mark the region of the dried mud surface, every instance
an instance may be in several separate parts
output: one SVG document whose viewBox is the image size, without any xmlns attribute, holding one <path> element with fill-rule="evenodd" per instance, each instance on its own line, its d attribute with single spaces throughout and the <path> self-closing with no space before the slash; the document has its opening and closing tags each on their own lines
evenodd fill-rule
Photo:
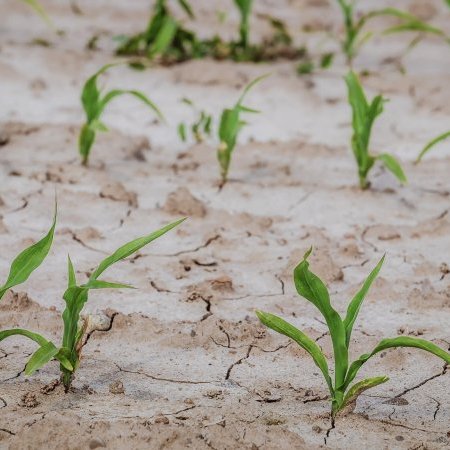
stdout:
<svg viewBox="0 0 450 450">
<path fill-rule="evenodd" d="M 101 136 L 93 149 L 91 168 L 80 167 L 76 151 L 77 132 L 82 118 L 78 96 L 84 79 L 112 57 L 114 35 L 144 27 L 148 1 L 78 1 L 82 15 L 74 14 L 67 3 L 51 0 L 41 2 L 66 34 L 58 39 L 21 3 L 8 0 L 0 5 L 1 142 L 0 147 L 0 273 L 5 276 L 13 255 L 48 230 L 56 189 L 60 213 L 54 246 L 46 262 L 19 291 L 7 294 L 0 306 L 0 328 L 22 326 L 59 341 L 67 253 L 73 258 L 80 279 L 118 245 L 183 215 L 191 217 L 181 227 L 107 273 L 110 278 L 138 286 L 138 291 L 93 293 L 86 310 L 96 318 L 97 330 L 90 334 L 72 392 L 66 395 L 55 383 L 59 367 L 53 362 L 28 379 L 22 372 L 34 345 L 18 337 L 0 344 L 0 448 L 222 449 L 339 448 L 439 449 L 450 446 L 450 370 L 434 357 L 409 349 L 386 351 L 367 364 L 360 375 L 390 375 L 391 381 L 359 397 L 355 410 L 330 427 L 326 387 L 310 358 L 293 344 L 259 325 L 253 311 L 257 308 L 280 314 L 312 335 L 331 357 L 330 343 L 319 313 L 294 293 L 291 272 L 305 250 L 314 244 L 313 269 L 327 281 L 335 304 L 340 311 L 384 252 L 386 263 L 365 304 L 354 331 L 353 357 L 370 350 L 380 338 L 402 334 L 420 335 L 446 348 L 450 347 L 449 227 L 449 147 L 434 151 L 419 167 L 412 163 L 423 142 L 448 128 L 450 49 L 437 39 L 427 39 L 403 60 L 407 75 L 399 74 L 397 56 L 408 43 L 406 37 L 377 38 L 363 50 L 355 65 L 372 73 L 364 82 L 373 92 L 382 91 L 391 99 L 374 132 L 373 149 L 391 151 L 403 161 L 411 182 L 402 188 L 380 169 L 373 171 L 371 191 L 357 190 L 355 169 L 349 147 L 350 123 L 343 76 L 346 67 L 340 57 L 330 71 L 298 79 L 291 63 L 281 62 L 269 66 L 202 61 L 138 72 L 120 66 L 105 76 L 105 85 L 143 89 L 165 112 L 168 124 L 156 123 L 146 109 L 129 98 L 112 105 L 104 118 L 112 131 Z M 178 101 L 186 95 L 213 113 L 232 102 L 245 82 L 266 71 L 273 75 L 253 93 L 249 103 L 266 112 L 252 119 L 234 156 L 230 183 L 218 193 L 214 144 L 180 144 L 174 130 L 179 121 L 191 117 Z M 267 1 L 256 2 L 256 12 L 278 14 L 295 32 L 298 43 L 307 43 L 312 52 L 322 50 L 324 34 L 300 34 L 302 25 L 339 32 L 337 9 L 329 1 Z M 441 1 L 398 3 L 448 29 L 449 15 Z M 206 35 L 216 26 L 213 2 L 197 1 L 200 31 Z M 86 51 L 85 44 L 95 33 L 100 35 L 98 51 Z M 257 17 L 254 24 L 256 38 L 267 32 Z M 36 38 L 49 40 L 50 47 L 36 45 Z"/>
</svg>

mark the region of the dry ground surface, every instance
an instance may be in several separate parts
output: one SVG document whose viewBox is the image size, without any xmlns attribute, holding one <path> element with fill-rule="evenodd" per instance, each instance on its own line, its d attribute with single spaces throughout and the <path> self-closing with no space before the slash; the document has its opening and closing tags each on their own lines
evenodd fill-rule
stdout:
<svg viewBox="0 0 450 450">
<path fill-rule="evenodd" d="M 345 311 L 346 303 L 385 251 L 388 259 L 363 308 L 354 333 L 353 357 L 370 350 L 380 338 L 402 334 L 420 335 L 447 349 L 450 345 L 449 232 L 449 149 L 444 146 L 415 167 L 413 161 L 424 142 L 449 128 L 450 93 L 448 89 L 450 48 L 438 39 L 427 39 L 402 60 L 407 74 L 400 73 L 398 58 L 411 37 L 378 37 L 362 50 L 355 67 L 371 71 L 364 81 L 371 93 L 382 92 L 391 99 L 375 129 L 373 149 L 393 152 L 403 161 L 410 183 L 403 188 L 379 168 L 371 176 L 372 190 L 360 192 L 349 146 L 350 115 L 344 82 L 345 64 L 340 56 L 330 70 L 300 79 L 291 62 L 257 65 L 203 60 L 138 72 L 119 66 L 103 79 L 106 86 L 142 89 L 163 109 L 168 123 L 157 123 L 146 108 L 126 97 L 112 105 L 104 118 L 112 131 L 101 136 L 93 149 L 91 168 L 80 167 L 76 146 L 78 129 L 83 118 L 78 96 L 85 78 L 114 57 L 112 36 L 144 28 L 148 10 L 147 0 L 78 2 L 82 15 L 73 12 L 68 1 L 49 0 L 42 3 L 65 35 L 57 37 L 21 1 L 5 0 L 0 5 L 1 146 L 0 151 L 0 272 L 3 279 L 13 256 L 49 228 L 56 189 L 59 205 L 58 227 L 52 251 L 42 267 L 16 292 L 7 294 L 0 307 L 0 328 L 19 326 L 37 330 L 56 341 L 60 340 L 62 299 L 66 281 L 66 257 L 70 253 L 80 278 L 120 244 L 186 214 L 189 221 L 108 273 L 110 278 L 134 284 L 138 291 L 93 293 L 86 310 L 96 316 L 97 331 L 92 331 L 71 393 L 51 384 L 58 376 L 58 364 L 52 363 L 28 379 L 22 371 L 34 344 L 16 337 L 0 344 L 0 448 L 175 448 L 211 449 L 342 448 L 436 449 L 450 446 L 450 373 L 437 358 L 409 349 L 387 351 L 367 363 L 361 375 L 390 375 L 391 381 L 359 397 L 355 410 L 330 429 L 329 405 L 323 380 L 307 354 L 286 339 L 263 328 L 254 317 L 255 307 L 278 314 L 310 333 L 331 358 L 330 342 L 318 311 L 294 292 L 291 272 L 308 246 L 315 245 L 311 268 L 326 280 L 338 311 Z M 244 83 L 267 71 L 273 75 L 255 90 L 248 102 L 265 113 L 253 117 L 234 156 L 230 183 L 218 193 L 215 143 L 180 144 L 174 128 L 191 114 L 179 101 L 185 95 L 215 114 L 234 101 Z M 299 44 L 306 43 L 313 54 L 337 46 L 329 34 L 340 33 L 338 10 L 332 1 L 259 0 L 254 3 L 257 14 L 271 13 L 287 21 Z M 395 2 L 449 30 L 450 12 L 439 0 Z M 227 10 L 229 1 L 192 1 L 198 12 L 197 29 L 207 37 L 216 27 L 215 3 Z M 222 35 L 230 37 L 238 18 L 231 12 L 228 25 L 219 26 Z M 259 39 L 267 31 L 261 18 L 254 17 L 254 38 Z M 98 33 L 98 51 L 86 51 L 86 41 Z M 319 31 L 306 35 L 300 29 L 307 23 Z M 51 46 L 41 46 L 36 39 L 48 40 Z M 359 2 L 364 9 L 374 2 Z"/>
</svg>

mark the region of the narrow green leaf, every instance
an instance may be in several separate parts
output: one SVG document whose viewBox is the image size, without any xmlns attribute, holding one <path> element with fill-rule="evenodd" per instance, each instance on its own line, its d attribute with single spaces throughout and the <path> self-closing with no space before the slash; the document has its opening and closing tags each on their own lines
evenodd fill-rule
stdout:
<svg viewBox="0 0 450 450">
<path fill-rule="evenodd" d="M 161 27 L 158 32 L 148 53 L 148 57 L 151 59 L 158 55 L 163 54 L 171 44 L 176 34 L 178 28 L 178 24 L 173 18 L 169 16 L 165 16 Z"/>
<path fill-rule="evenodd" d="M 399 162 L 391 154 L 384 153 L 377 156 L 377 159 L 383 162 L 384 166 L 403 184 L 407 184 L 407 179 Z"/>
<path fill-rule="evenodd" d="M 448 131 L 438 136 L 429 142 L 423 149 L 419 155 L 416 161 L 416 163 L 420 162 L 425 155 L 431 149 L 436 145 L 450 137 L 450 131 Z"/>
<path fill-rule="evenodd" d="M 180 123 L 177 128 L 178 134 L 182 142 L 186 142 L 187 138 L 186 130 L 186 126 L 184 123 Z"/>
<path fill-rule="evenodd" d="M 378 353 L 389 348 L 405 347 L 416 348 L 429 352 L 442 359 L 448 364 L 450 364 L 450 354 L 438 346 L 431 342 L 422 339 L 406 336 L 398 336 L 400 337 L 383 339 L 379 343 L 371 353 L 362 355 L 350 365 L 344 385 L 342 387 L 344 391 L 353 380 L 361 367 L 365 362 Z"/>
<path fill-rule="evenodd" d="M 28 279 L 32 272 L 40 266 L 48 254 L 52 244 L 56 222 L 57 208 L 55 203 L 55 211 L 52 225 L 46 236 L 36 243 L 22 251 L 14 260 L 11 265 L 8 278 L 5 284 L 0 289 L 0 299 L 3 297 L 6 291 L 13 287 L 23 283 Z"/>
<path fill-rule="evenodd" d="M 353 298 L 350 303 L 348 307 L 346 316 L 343 323 L 346 331 L 346 345 L 348 349 L 349 344 L 354 323 L 359 313 L 362 304 L 373 282 L 378 275 L 384 262 L 385 256 L 384 255 L 370 274 L 366 280 L 361 288 Z"/>
<path fill-rule="evenodd" d="M 49 342 L 44 337 L 36 333 L 27 330 L 16 328 L 18 329 L 12 329 L 0 331 L 0 341 L 4 340 L 6 338 L 11 336 L 20 335 L 28 338 L 34 341 L 40 345 L 40 346 L 44 346 Z"/>
<path fill-rule="evenodd" d="M 76 276 L 75 271 L 70 257 L 68 254 L 68 288 L 76 286 Z"/>
<path fill-rule="evenodd" d="M 90 151 L 94 142 L 96 134 L 94 130 L 86 122 L 83 126 L 80 132 L 78 144 L 79 144 L 79 152 L 82 157 L 84 163 L 86 163 L 89 157 Z"/>
<path fill-rule="evenodd" d="M 154 240 L 158 238 L 177 226 L 186 219 L 182 218 L 146 236 L 134 240 L 122 246 L 118 249 L 110 256 L 103 260 L 95 271 L 91 274 L 88 284 L 93 281 L 97 280 L 100 275 L 108 268 L 112 265 L 136 252 Z"/>
<path fill-rule="evenodd" d="M 308 259 L 313 249 L 309 249 L 309 251 L 305 253 L 303 261 L 300 262 L 294 270 L 294 282 L 298 294 L 314 304 L 324 317 L 330 332 L 333 345 L 336 369 L 335 376 L 335 386 L 341 385 L 344 381 L 348 366 L 348 350 L 346 344 L 346 331 L 342 319 L 335 309 L 331 305 L 328 290 L 320 278 L 310 271 Z"/>
<path fill-rule="evenodd" d="M 320 348 L 312 339 L 292 325 L 279 317 L 272 314 L 260 311 L 256 311 L 256 315 L 263 324 L 277 332 L 286 336 L 297 342 L 297 344 L 309 353 L 313 359 L 315 363 L 320 369 L 326 381 L 331 393 L 333 393 L 333 388 L 331 379 L 329 373 L 327 361 Z"/>
<path fill-rule="evenodd" d="M 115 289 L 121 288 L 130 289 L 134 289 L 134 287 L 130 285 L 126 284 L 110 282 L 105 281 L 101 280 L 92 280 L 87 283 L 87 284 L 83 286 L 90 289 L 106 289 L 110 288 Z"/>
<path fill-rule="evenodd" d="M 108 103 L 116 97 L 127 94 L 135 97 L 151 108 L 157 115 L 160 119 L 164 119 L 162 114 L 158 107 L 146 96 L 142 93 L 138 91 L 134 90 L 127 90 L 115 89 L 107 93 L 100 102 L 99 108 L 101 113 Z"/>
<path fill-rule="evenodd" d="M 268 73 L 260 76 L 256 78 L 249 83 L 247 84 L 236 105 L 237 106 L 241 106 L 242 103 L 244 99 L 248 93 L 255 85 L 259 83 L 263 80 L 267 78 L 272 74 Z"/>
<path fill-rule="evenodd" d="M 342 404 L 340 409 L 342 409 L 349 404 L 356 400 L 359 395 L 365 391 L 388 381 L 390 379 L 386 376 L 378 376 L 380 377 L 375 377 L 362 380 L 356 383 L 350 388 L 345 396 Z"/>
<path fill-rule="evenodd" d="M 42 346 L 32 355 L 27 364 L 25 370 L 25 375 L 30 375 L 50 361 L 52 359 L 53 359 L 58 352 L 58 350 L 52 342 L 48 342 Z"/>
<path fill-rule="evenodd" d="M 184 10 L 189 17 L 189 18 L 194 19 L 195 17 L 191 5 L 189 4 L 187 0 L 178 0 L 178 1 L 180 5 Z"/>
<path fill-rule="evenodd" d="M 54 357 L 54 358 L 58 360 L 64 368 L 70 371 L 71 371 L 75 370 L 73 366 L 69 360 L 70 354 L 70 352 L 68 348 L 62 347 Z"/>
</svg>

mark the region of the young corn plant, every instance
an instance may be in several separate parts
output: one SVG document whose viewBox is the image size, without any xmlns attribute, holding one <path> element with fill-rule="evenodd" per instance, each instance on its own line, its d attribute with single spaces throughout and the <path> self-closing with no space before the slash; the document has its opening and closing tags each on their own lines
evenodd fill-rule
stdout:
<svg viewBox="0 0 450 450">
<path fill-rule="evenodd" d="M 262 323 L 275 331 L 288 337 L 309 353 L 322 373 L 329 390 L 331 399 L 331 414 L 333 423 L 338 412 L 343 410 L 347 406 L 353 404 L 362 392 L 388 381 L 388 376 L 378 376 L 364 379 L 352 384 L 358 372 L 365 362 L 381 351 L 391 348 L 404 347 L 417 348 L 431 353 L 442 359 L 450 365 L 450 354 L 431 342 L 422 339 L 406 336 L 382 339 L 371 352 L 362 355 L 350 364 L 349 357 L 349 349 L 351 336 L 353 328 L 364 299 L 382 267 L 384 256 L 370 274 L 363 285 L 350 302 L 344 320 L 332 306 L 328 290 L 319 277 L 310 271 L 308 259 L 313 249 L 310 249 L 299 264 L 294 270 L 294 281 L 297 292 L 316 307 L 325 319 L 332 342 L 334 355 L 334 383 L 330 375 L 327 359 L 321 349 L 316 342 L 294 326 L 279 317 L 272 314 L 260 311 L 255 312 Z"/>
<path fill-rule="evenodd" d="M 351 66 L 354 59 L 362 45 L 372 37 L 373 33 L 369 32 L 364 32 L 365 25 L 372 19 L 376 17 L 385 16 L 394 18 L 400 21 L 399 24 L 388 28 L 383 31 L 384 35 L 405 32 L 414 32 L 422 34 L 432 34 L 445 37 L 445 32 L 422 21 L 412 14 L 393 8 L 387 8 L 371 11 L 365 14 L 357 15 L 355 5 L 355 0 L 337 0 L 343 15 L 345 32 L 345 37 L 341 45 L 343 51 L 347 58 L 347 62 Z"/>
<path fill-rule="evenodd" d="M 196 142 L 199 143 L 203 142 L 207 137 L 211 137 L 212 131 L 212 123 L 213 119 L 212 116 L 203 110 L 199 110 L 191 100 L 187 98 L 183 98 L 182 102 L 192 108 L 195 114 L 196 114 L 196 118 L 192 124 L 188 126 L 186 123 L 182 122 L 177 126 L 178 134 L 180 138 L 183 142 L 186 142 L 188 138 L 188 129 L 189 129 Z"/>
<path fill-rule="evenodd" d="M 85 82 L 82 92 L 81 99 L 82 104 L 86 117 L 86 121 L 81 128 L 78 141 L 79 147 L 79 151 L 83 165 L 88 165 L 90 153 L 96 137 L 97 132 L 109 131 L 105 124 L 101 121 L 101 117 L 107 105 L 114 99 L 119 96 L 127 94 L 132 95 L 149 107 L 158 117 L 162 119 L 162 114 L 156 105 L 140 91 L 134 90 L 113 89 L 102 95 L 97 83 L 98 77 L 109 69 L 118 64 L 107 64 L 100 69 Z"/>
<path fill-rule="evenodd" d="M 250 82 L 245 88 L 242 94 L 233 108 L 228 108 L 223 110 L 221 116 L 219 126 L 218 135 L 220 143 L 217 152 L 217 158 L 220 166 L 221 176 L 220 189 L 227 183 L 229 169 L 233 152 L 235 148 L 240 131 L 247 123 L 241 119 L 241 113 L 259 113 L 259 111 L 250 108 L 243 105 L 243 102 L 248 92 L 258 83 L 269 75 L 263 75 Z"/>
<path fill-rule="evenodd" d="M 353 133 L 351 142 L 354 155 L 358 166 L 359 181 L 361 189 L 366 189 L 371 185 L 367 180 L 367 176 L 377 160 L 379 161 L 403 184 L 407 182 L 406 177 L 398 161 L 392 155 L 385 153 L 375 156 L 370 153 L 369 148 L 371 133 L 375 119 L 382 113 L 385 100 L 381 95 L 377 96 L 369 103 L 358 78 L 352 71 L 345 78 L 348 89 L 348 100 L 352 109 L 352 121 Z"/>
<path fill-rule="evenodd" d="M 117 50 L 117 54 L 122 55 L 139 55 L 146 56 L 152 60 L 156 57 L 160 57 L 164 63 L 170 63 L 183 61 L 191 58 L 204 56 L 202 46 L 195 33 L 184 28 L 180 22 L 173 16 L 168 5 L 168 0 L 157 0 L 151 17 L 145 31 L 124 40 Z M 190 19 L 195 18 L 192 8 L 187 0 L 177 0 L 179 5 Z"/>
<path fill-rule="evenodd" d="M 8 337 L 18 335 L 26 337 L 37 343 L 39 347 L 29 359 L 25 369 L 25 374 L 30 375 L 53 359 L 58 360 L 60 364 L 61 380 L 67 393 L 69 391 L 73 378 L 80 364 L 81 354 L 85 341 L 89 319 L 81 316 L 84 307 L 88 300 L 89 291 L 93 289 L 106 289 L 131 288 L 130 285 L 105 281 L 99 277 L 112 265 L 132 255 L 151 242 L 160 237 L 181 223 L 185 219 L 181 219 L 166 226 L 152 233 L 129 242 L 119 248 L 110 256 L 104 259 L 92 273 L 86 283 L 78 283 L 72 261 L 68 257 L 68 285 L 63 297 L 66 305 L 62 314 L 63 328 L 63 336 L 61 345 L 57 346 L 40 334 L 19 328 L 0 331 L 0 342 Z M 11 267 L 11 272 L 7 282 L 1 289 L 1 296 L 9 288 L 25 280 L 30 274 L 43 260 L 47 254 L 52 241 L 56 217 L 47 236 L 43 240 L 26 250 L 16 258 Z"/>
<path fill-rule="evenodd" d="M 422 159 L 429 151 L 430 150 L 437 145 L 450 137 L 450 131 L 448 131 L 438 136 L 429 142 L 422 150 L 418 156 L 416 160 L 416 164 L 420 162 Z"/>
</svg>

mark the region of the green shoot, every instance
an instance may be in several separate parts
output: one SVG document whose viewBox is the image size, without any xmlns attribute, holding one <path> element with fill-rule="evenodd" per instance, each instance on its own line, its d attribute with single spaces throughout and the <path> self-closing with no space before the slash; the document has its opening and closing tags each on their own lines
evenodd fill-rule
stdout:
<svg viewBox="0 0 450 450">
<path fill-rule="evenodd" d="M 430 150 L 435 146 L 450 137 L 450 131 L 448 131 L 438 136 L 429 142 L 423 149 L 420 153 L 416 160 L 416 164 L 420 162 L 422 159 L 428 152 Z"/>
<path fill-rule="evenodd" d="M 241 130 L 246 123 L 241 118 L 241 113 L 258 113 L 259 111 L 249 108 L 243 105 L 243 101 L 248 92 L 258 83 L 267 77 L 269 75 L 264 75 L 255 79 L 246 86 L 242 94 L 233 108 L 229 109 L 229 108 L 223 110 L 221 115 L 218 133 L 220 144 L 217 152 L 217 156 L 221 171 L 221 178 L 220 189 L 224 186 L 227 180 L 232 154 L 236 145 L 239 134 Z"/>
<path fill-rule="evenodd" d="M 202 47 L 195 34 L 191 31 L 186 29 L 175 19 L 167 5 L 167 0 L 157 0 L 153 9 L 153 13 L 145 31 L 126 39 L 117 50 L 117 54 L 122 55 L 144 55 L 151 59 L 159 56 L 167 63 L 187 60 L 193 56 L 196 57 L 204 56 L 202 52 Z M 178 3 L 190 19 L 194 19 L 194 13 L 189 3 L 185 0 L 178 0 Z"/>
<path fill-rule="evenodd" d="M 240 14 L 240 24 L 239 29 L 240 39 L 238 43 L 243 49 L 247 49 L 249 44 L 249 39 L 250 27 L 249 20 L 251 15 L 251 11 L 253 0 L 234 0 L 235 4 L 239 10 Z"/>
<path fill-rule="evenodd" d="M 259 320 L 268 327 L 294 340 L 301 347 L 308 352 L 322 373 L 329 389 L 331 400 L 331 413 L 333 422 L 339 411 L 356 401 L 357 397 L 366 390 L 388 381 L 388 376 L 379 376 L 352 383 L 363 364 L 376 354 L 389 348 L 405 347 L 422 349 L 435 355 L 450 365 L 450 354 L 431 342 L 422 339 L 404 336 L 381 340 L 371 352 L 362 355 L 350 364 L 349 359 L 349 347 L 352 330 L 364 299 L 381 268 L 384 261 L 384 256 L 379 262 L 349 304 L 344 320 L 331 304 L 328 290 L 320 278 L 309 270 L 308 258 L 312 252 L 310 248 L 294 271 L 294 281 L 297 292 L 316 307 L 325 319 L 332 342 L 334 355 L 334 382 L 331 377 L 326 357 L 316 342 L 301 331 L 281 318 L 265 312 L 256 311 Z"/>
<path fill-rule="evenodd" d="M 372 128 L 375 120 L 382 112 L 385 99 L 380 95 L 377 96 L 369 103 L 357 76 L 351 71 L 345 78 L 348 89 L 348 99 L 352 109 L 352 125 L 353 129 L 352 144 L 352 148 L 358 167 L 359 180 L 361 189 L 365 189 L 369 187 L 367 179 L 368 174 L 378 159 L 402 184 L 407 182 L 406 177 L 398 161 L 392 155 L 385 153 L 376 156 L 370 155 L 369 147 Z"/>
<path fill-rule="evenodd" d="M 98 77 L 112 67 L 119 64 L 106 64 L 86 81 L 82 91 L 81 100 L 86 117 L 86 121 L 82 127 L 79 136 L 79 152 L 81 156 L 83 165 L 87 165 L 89 160 L 90 153 L 98 131 L 108 131 L 106 125 L 101 121 L 101 117 L 107 105 L 116 97 L 126 94 L 132 95 L 145 104 L 154 111 L 159 118 L 163 117 L 157 106 L 140 91 L 116 89 L 108 91 L 106 94 L 102 95 L 97 83 Z"/>
<path fill-rule="evenodd" d="M 385 16 L 396 18 L 400 21 L 400 24 L 386 29 L 382 34 L 390 34 L 404 32 L 413 32 L 433 34 L 444 37 L 443 31 L 424 22 L 412 14 L 393 8 L 386 8 L 372 11 L 368 13 L 358 16 L 355 10 L 355 0 L 337 0 L 343 15 L 345 31 L 345 37 L 342 43 L 342 48 L 347 58 L 349 65 L 351 65 L 354 58 L 362 45 L 372 37 L 373 33 L 369 32 L 363 34 L 363 30 L 368 21 L 376 17 Z"/>
<path fill-rule="evenodd" d="M 104 259 L 92 273 L 86 283 L 78 284 L 72 261 L 68 257 L 68 286 L 63 296 L 66 306 L 62 314 L 63 326 L 63 334 L 62 345 L 58 347 L 39 334 L 21 329 L 8 329 L 0 332 L 0 342 L 10 336 L 20 335 L 35 341 L 39 346 L 38 350 L 30 357 L 25 369 L 25 374 L 30 375 L 54 358 L 60 362 L 61 380 L 67 393 L 70 388 L 74 375 L 80 364 L 81 352 L 85 343 L 87 322 L 81 315 L 91 289 L 105 289 L 132 288 L 126 284 L 105 281 L 99 278 L 110 266 L 132 255 L 151 242 L 160 237 L 181 223 L 185 219 L 181 219 L 166 226 L 152 233 L 129 242 L 119 248 L 110 256 Z M 25 280 L 29 275 L 44 259 L 51 245 L 55 224 L 55 220 L 53 225 L 46 237 L 41 241 L 28 249 L 16 258 L 11 267 L 11 274 L 1 292 Z"/>
<path fill-rule="evenodd" d="M 212 115 L 208 114 L 203 110 L 198 110 L 190 99 L 186 98 L 182 98 L 182 102 L 192 108 L 197 116 L 193 123 L 189 127 L 193 137 L 198 144 L 204 141 L 205 137 L 210 137 L 212 132 Z M 180 138 L 183 142 L 187 141 L 187 125 L 183 122 L 178 125 L 178 133 Z"/>
</svg>

